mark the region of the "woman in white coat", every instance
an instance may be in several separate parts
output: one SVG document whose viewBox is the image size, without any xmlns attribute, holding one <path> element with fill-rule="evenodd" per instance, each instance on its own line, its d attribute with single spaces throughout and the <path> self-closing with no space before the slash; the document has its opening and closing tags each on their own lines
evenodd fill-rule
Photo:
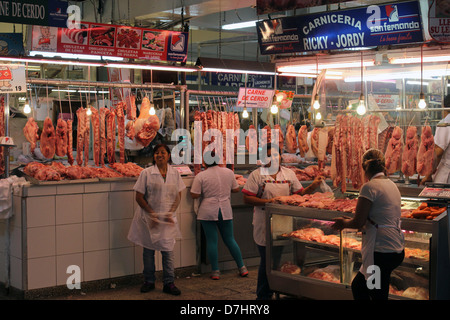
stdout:
<svg viewBox="0 0 450 320">
<path fill-rule="evenodd" d="M 225 167 L 218 166 L 215 158 L 211 162 L 204 160 L 208 168 L 196 175 L 192 184 L 190 193 L 193 199 L 202 198 L 198 211 L 197 219 L 200 221 L 206 238 L 208 255 L 212 268 L 211 279 L 215 280 L 219 280 L 220 276 L 218 257 L 218 229 L 225 244 L 229 250 L 237 265 L 241 277 L 247 276 L 248 272 L 243 261 L 240 248 L 234 238 L 233 225 L 233 216 L 230 199 L 231 192 L 239 192 L 240 188 L 235 178 L 233 171 Z M 214 152 L 212 152 L 212 157 L 214 157 Z"/>
<path fill-rule="evenodd" d="M 142 171 L 134 187 L 136 194 L 136 201 L 138 205 L 128 235 L 129 240 L 143 247 L 144 283 L 141 288 L 141 292 L 147 292 L 155 288 L 155 251 L 160 251 L 162 256 L 163 274 L 163 291 L 170 294 L 179 295 L 180 291 L 174 284 L 174 257 L 173 250 L 176 238 L 179 234 L 179 229 L 175 213 L 180 201 L 181 193 L 185 186 L 180 173 L 169 164 L 171 152 L 167 145 L 159 144 L 154 147 L 153 159 L 154 165 L 149 167 Z"/>
</svg>

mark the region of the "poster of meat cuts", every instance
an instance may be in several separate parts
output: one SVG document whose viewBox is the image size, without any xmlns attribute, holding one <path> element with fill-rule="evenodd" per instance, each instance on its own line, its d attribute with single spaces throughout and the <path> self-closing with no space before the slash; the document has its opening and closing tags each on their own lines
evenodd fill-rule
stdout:
<svg viewBox="0 0 450 320">
<path fill-rule="evenodd" d="M 0 93 L 11 93 L 26 92 L 26 83 L 25 70 L 25 66 L 21 65 L 9 64 L 0 64 Z"/>
<path fill-rule="evenodd" d="M 152 60 L 184 62 L 187 58 L 188 33 L 184 32 L 150 29 L 95 23 L 81 22 L 79 28 L 67 28 L 45 27 L 33 26 L 32 31 L 31 50 L 64 53 L 98 55 L 105 56 Z"/>
</svg>

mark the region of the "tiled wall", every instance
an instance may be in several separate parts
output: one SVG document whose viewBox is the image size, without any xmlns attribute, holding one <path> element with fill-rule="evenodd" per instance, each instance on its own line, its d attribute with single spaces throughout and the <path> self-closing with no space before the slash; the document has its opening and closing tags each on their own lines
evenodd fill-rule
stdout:
<svg viewBox="0 0 450 320">
<path fill-rule="evenodd" d="M 134 181 L 118 182 L 44 186 L 33 186 L 24 191 L 26 214 L 26 222 L 21 219 L 20 197 L 15 197 L 15 214 L 11 221 L 11 271 L 10 282 L 12 287 L 25 290 L 65 285 L 70 274 L 66 273 L 68 265 L 78 265 L 81 270 L 81 281 L 92 281 L 142 273 L 142 248 L 127 240 L 128 231 L 137 205 L 134 198 Z M 196 265 L 196 223 L 192 200 L 185 189 L 177 214 L 182 236 L 177 241 L 175 248 L 175 268 Z M 0 245 L 2 245 L 0 262 L 4 260 L 4 223 L 0 223 Z M 162 269 L 161 259 L 158 253 L 156 260 L 158 270 Z M 0 275 L 3 280 L 4 270 L 0 270 Z M 25 245 L 21 242 L 24 235 Z"/>
</svg>

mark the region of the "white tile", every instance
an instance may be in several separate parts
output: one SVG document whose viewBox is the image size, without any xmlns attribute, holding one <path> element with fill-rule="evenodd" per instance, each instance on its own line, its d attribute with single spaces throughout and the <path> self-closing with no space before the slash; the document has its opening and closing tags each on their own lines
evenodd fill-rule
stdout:
<svg viewBox="0 0 450 320">
<path fill-rule="evenodd" d="M 193 213 L 180 213 L 178 218 L 181 234 L 183 240 L 186 239 L 195 239 L 196 237 L 196 231 L 197 219 L 196 221 L 197 216 Z"/>
<path fill-rule="evenodd" d="M 22 264 L 23 260 L 12 256 L 10 258 L 10 283 L 11 287 L 18 288 L 16 289 L 24 290 L 23 285 L 23 279 Z"/>
<path fill-rule="evenodd" d="M 73 195 L 60 195 L 56 196 L 56 225 L 65 224 L 78 223 L 82 223 L 83 203 L 83 196 L 80 194 Z"/>
<path fill-rule="evenodd" d="M 55 226 L 49 226 L 45 227 L 28 228 L 27 233 L 27 251 L 29 259 L 43 257 L 54 256 L 56 251 L 55 236 Z"/>
<path fill-rule="evenodd" d="M 133 219 L 122 219 L 120 220 L 113 220 L 109 221 L 109 225 L 110 231 L 109 235 L 110 239 L 110 248 L 115 248 L 130 247 L 135 244 L 127 239 L 127 238 L 131 223 Z"/>
<path fill-rule="evenodd" d="M 10 234 L 10 252 L 11 256 L 13 256 L 17 258 L 22 258 L 22 229 L 18 227 L 12 227 L 11 225 Z"/>
<path fill-rule="evenodd" d="M 84 281 L 89 281 L 102 279 L 106 279 L 110 277 L 109 266 L 109 250 L 103 250 L 99 251 L 85 252 L 83 258 L 84 270 L 83 268 Z"/>
<path fill-rule="evenodd" d="M 22 203 L 21 199 L 23 198 L 16 196 L 14 196 L 13 199 L 13 205 L 12 203 L 13 209 L 13 214 L 11 218 L 10 219 L 10 223 L 13 227 L 14 226 L 20 227 L 22 224 L 22 212 L 21 207 Z"/>
<path fill-rule="evenodd" d="M 46 195 L 52 195 L 56 194 L 56 186 L 54 185 L 50 186 L 38 185 L 30 185 L 32 186 L 28 187 L 24 190 L 24 194 L 30 197 Z"/>
<path fill-rule="evenodd" d="M 83 252 L 83 226 L 80 222 L 79 224 L 74 224 L 62 225 L 56 226 L 56 255 L 70 254 Z"/>
<path fill-rule="evenodd" d="M 188 213 L 193 212 L 194 207 L 193 206 L 193 200 L 189 193 L 189 189 L 184 189 L 181 193 L 181 200 L 179 205 L 178 210 L 180 213 Z"/>
<path fill-rule="evenodd" d="M 83 283 L 83 271 L 84 267 L 83 262 L 83 253 L 75 253 L 77 254 L 60 255 L 56 257 L 56 267 L 57 285 L 66 285 L 69 277 L 71 277 L 70 282 L 71 284 L 73 279 L 77 279 L 79 275 L 79 280 Z M 79 267 L 80 274 L 76 274 L 78 270 L 74 269 L 70 266 L 74 266 Z M 70 269 L 67 268 L 71 267 Z"/>
<path fill-rule="evenodd" d="M 37 227 L 44 226 L 55 225 L 55 196 L 41 196 L 37 197 L 29 197 L 26 199 L 27 219 L 27 227 Z"/>
<path fill-rule="evenodd" d="M 84 193 L 84 184 L 82 183 L 78 183 L 74 184 L 70 184 L 58 185 L 56 188 L 56 193 L 59 194 L 77 194 Z"/>
<path fill-rule="evenodd" d="M 108 221 L 101 221 L 99 222 L 91 222 L 83 224 L 83 237 L 84 251 L 91 251 L 109 249 L 109 228 Z"/>
<path fill-rule="evenodd" d="M 118 191 L 133 190 L 133 188 L 137 180 L 137 177 L 136 180 L 128 181 L 115 182 L 111 182 L 110 185 L 111 191 Z"/>
<path fill-rule="evenodd" d="M 110 190 L 110 183 L 88 183 L 84 185 L 85 187 L 85 193 L 90 193 L 97 192 L 95 193 L 102 192 L 109 192 Z"/>
<path fill-rule="evenodd" d="M 111 278 L 115 277 L 119 277 L 134 274 L 134 247 L 128 247 L 126 248 L 114 249 L 110 250 L 110 276 Z"/>
<path fill-rule="evenodd" d="M 134 193 L 133 191 L 120 191 L 116 192 L 110 192 L 109 197 L 110 216 L 109 217 L 110 220 L 119 219 L 133 218 L 134 213 L 133 209 Z"/>
<path fill-rule="evenodd" d="M 56 256 L 51 256 L 53 257 L 48 257 L 32 259 L 28 259 L 28 290 L 36 289 L 41 288 L 52 287 L 56 285 Z"/>
<path fill-rule="evenodd" d="M 135 245 L 134 248 L 134 273 L 137 274 L 141 274 L 143 271 L 143 248 L 140 246 Z"/>
<path fill-rule="evenodd" d="M 197 264 L 197 258 L 196 253 L 197 255 L 196 239 L 190 239 L 186 240 L 181 241 L 180 246 L 181 250 L 180 251 L 180 267 L 196 266 Z"/>
<path fill-rule="evenodd" d="M 108 220 L 108 193 L 94 193 L 90 194 L 83 194 L 83 222 L 100 221 L 104 221 Z"/>
</svg>

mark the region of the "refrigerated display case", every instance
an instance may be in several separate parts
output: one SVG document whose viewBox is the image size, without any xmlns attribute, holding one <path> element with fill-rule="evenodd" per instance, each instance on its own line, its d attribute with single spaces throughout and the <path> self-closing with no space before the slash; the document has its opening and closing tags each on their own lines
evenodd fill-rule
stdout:
<svg viewBox="0 0 450 320">
<path fill-rule="evenodd" d="M 357 230 L 345 229 L 339 232 L 331 228 L 334 218 L 344 215 L 352 217 L 352 213 L 279 204 L 266 204 L 267 222 L 267 275 L 271 289 L 278 293 L 314 299 L 339 300 L 352 299 L 351 283 L 361 264 L 361 233 Z M 389 299 L 450 299 L 449 257 L 448 224 L 448 210 L 431 220 L 408 218 L 402 218 L 402 229 L 405 235 L 405 258 L 402 264 L 392 272 Z M 418 206 L 418 201 L 401 201 L 406 206 Z"/>
</svg>

